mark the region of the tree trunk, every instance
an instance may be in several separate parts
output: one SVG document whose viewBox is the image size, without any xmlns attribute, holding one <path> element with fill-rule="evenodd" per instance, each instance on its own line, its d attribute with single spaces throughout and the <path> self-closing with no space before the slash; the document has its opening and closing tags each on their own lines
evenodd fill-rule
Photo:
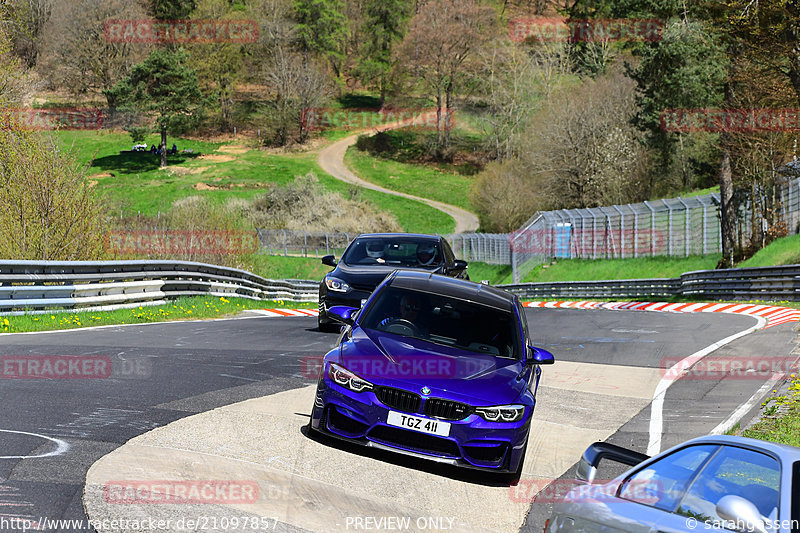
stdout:
<svg viewBox="0 0 800 533">
<path fill-rule="evenodd" d="M 232 105 L 231 88 L 230 83 L 224 79 L 219 80 L 220 90 L 221 125 L 222 131 L 226 132 L 231 131 L 231 109 Z"/>
<path fill-rule="evenodd" d="M 160 167 L 163 168 L 167 166 L 167 154 L 166 150 L 167 136 L 167 130 L 166 125 L 161 125 L 161 158 Z"/>
<path fill-rule="evenodd" d="M 726 145 L 727 135 L 722 134 L 720 138 L 721 144 L 721 160 L 718 178 L 719 177 L 721 206 L 720 205 L 721 225 L 722 251 L 722 258 L 718 266 L 720 268 L 731 268 L 734 263 L 735 237 L 735 226 L 736 216 L 735 207 L 733 201 L 733 185 L 731 167 L 731 158 L 728 146 Z"/>
</svg>

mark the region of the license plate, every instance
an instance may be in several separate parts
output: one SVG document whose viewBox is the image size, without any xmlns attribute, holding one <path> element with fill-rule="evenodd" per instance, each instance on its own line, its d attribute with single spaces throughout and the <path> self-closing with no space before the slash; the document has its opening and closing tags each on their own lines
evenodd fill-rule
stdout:
<svg viewBox="0 0 800 533">
<path fill-rule="evenodd" d="M 394 426 L 430 434 L 441 436 L 448 436 L 450 429 L 450 423 L 424 418 L 397 412 L 389 411 L 387 418 L 387 424 Z"/>
</svg>

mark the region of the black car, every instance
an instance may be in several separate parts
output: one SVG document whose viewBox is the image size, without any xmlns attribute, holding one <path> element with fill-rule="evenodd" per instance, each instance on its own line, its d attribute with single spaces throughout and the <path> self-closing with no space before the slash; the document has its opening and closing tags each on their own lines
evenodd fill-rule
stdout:
<svg viewBox="0 0 800 533">
<path fill-rule="evenodd" d="M 468 280 L 466 261 L 456 259 L 450 246 L 443 237 L 433 235 L 394 233 L 381 234 L 362 234 L 352 241 L 344 252 L 338 265 L 333 255 L 322 257 L 322 263 L 336 268 L 327 274 L 320 284 L 319 295 L 319 312 L 318 323 L 320 331 L 340 331 L 341 324 L 328 317 L 328 308 L 338 305 L 360 308 L 362 300 L 367 298 L 384 278 L 390 273 L 399 269 L 420 270 Z"/>
</svg>

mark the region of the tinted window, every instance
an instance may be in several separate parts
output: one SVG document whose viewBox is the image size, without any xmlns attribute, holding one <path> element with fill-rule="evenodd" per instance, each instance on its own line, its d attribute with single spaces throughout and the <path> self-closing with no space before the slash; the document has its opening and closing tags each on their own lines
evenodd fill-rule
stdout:
<svg viewBox="0 0 800 533">
<path fill-rule="evenodd" d="M 648 505 L 670 512 L 674 510 L 683 496 L 686 489 L 696 473 L 719 446 L 713 445 L 697 445 L 681 449 L 657 461 L 638 471 L 624 481 L 618 494 L 622 498 Z"/>
<path fill-rule="evenodd" d="M 723 519 L 716 514 L 716 505 L 724 495 L 736 495 L 748 500 L 755 505 L 763 517 L 773 520 L 777 518 L 780 472 L 779 464 L 774 458 L 756 451 L 730 446 L 722 446 L 720 450 L 702 470 L 686 493 L 677 510 L 679 514 L 694 517 L 702 521 Z"/>
<path fill-rule="evenodd" d="M 521 349 L 517 322 L 512 312 L 454 298 L 393 287 L 387 287 L 374 296 L 374 301 L 365 311 L 359 326 L 366 328 L 424 340 L 482 354 L 519 359 L 521 354 Z"/>
<path fill-rule="evenodd" d="M 381 265 L 403 267 L 417 267 L 438 266 L 442 261 L 442 254 L 439 245 L 436 241 L 418 239 L 414 240 L 406 237 L 393 238 L 389 237 L 368 237 L 356 239 L 343 256 L 342 261 L 349 265 Z"/>
<path fill-rule="evenodd" d="M 455 256 L 448 242 L 443 240 L 442 243 L 444 254 L 445 259 L 448 264 L 452 265 L 455 259 Z"/>
</svg>

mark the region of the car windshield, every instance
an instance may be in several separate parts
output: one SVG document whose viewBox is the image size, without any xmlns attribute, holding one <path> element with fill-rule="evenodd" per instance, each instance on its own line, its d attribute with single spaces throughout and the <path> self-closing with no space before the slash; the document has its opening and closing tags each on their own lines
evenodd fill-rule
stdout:
<svg viewBox="0 0 800 533">
<path fill-rule="evenodd" d="M 426 267 L 439 265 L 442 260 L 442 254 L 438 242 L 427 239 L 400 238 L 386 237 L 363 237 L 358 239 L 348 248 L 341 261 L 348 265 L 382 265 L 404 267 Z"/>
<path fill-rule="evenodd" d="M 377 294 L 375 300 L 370 304 L 360 322 L 361 327 L 419 339 L 481 354 L 517 359 L 522 357 L 516 318 L 511 311 L 503 310 L 473 302 L 447 296 L 391 287 L 387 287 Z"/>
</svg>

